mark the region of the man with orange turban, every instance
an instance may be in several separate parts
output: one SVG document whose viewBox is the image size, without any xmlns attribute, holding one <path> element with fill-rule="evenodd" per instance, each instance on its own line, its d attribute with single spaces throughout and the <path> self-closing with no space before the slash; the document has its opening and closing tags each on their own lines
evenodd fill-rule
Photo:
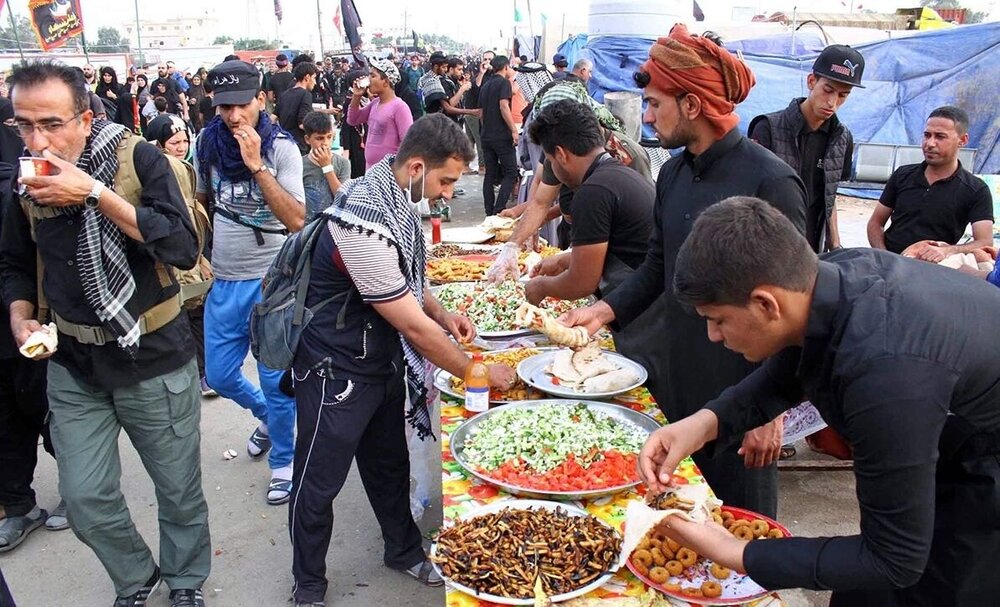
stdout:
<svg viewBox="0 0 1000 607">
<path fill-rule="evenodd" d="M 653 127 L 663 148 L 686 148 L 663 165 L 657 180 L 657 200 L 646 260 L 625 282 L 597 304 L 569 313 L 561 320 L 571 326 L 585 326 L 593 333 L 609 322 L 617 329 L 629 324 L 664 293 L 667 301 L 662 333 L 666 345 L 658 347 L 658 355 L 666 357 L 657 383 L 666 385 L 668 397 L 658 404 L 669 420 L 679 420 L 691 414 L 748 375 L 757 367 L 706 334 L 704 321 L 683 308 L 674 295 L 672 286 L 676 256 L 695 220 L 705 208 L 731 196 L 754 196 L 769 202 L 787 216 L 801 232 L 805 227 L 806 194 L 801 181 L 792 169 L 767 150 L 740 134 L 735 107 L 747 97 L 756 80 L 745 62 L 727 51 L 711 38 L 691 35 L 683 24 L 679 24 L 650 48 L 649 58 L 634 76 L 647 104 L 643 122 Z M 782 442 L 782 427 L 780 418 L 745 435 L 742 445 L 716 451 L 711 445 L 693 457 L 718 496 L 728 504 L 775 516 L 777 505 L 777 481 L 776 464 Z M 709 319 L 709 325 L 738 322 L 736 318 Z M 756 312 L 767 316 L 766 305 Z M 742 270 L 737 266 L 730 269 L 737 275 Z"/>
</svg>

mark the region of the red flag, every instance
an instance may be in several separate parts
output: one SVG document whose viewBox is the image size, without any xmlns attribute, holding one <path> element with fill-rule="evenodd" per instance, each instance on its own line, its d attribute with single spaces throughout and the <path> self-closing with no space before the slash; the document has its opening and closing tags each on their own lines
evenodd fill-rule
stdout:
<svg viewBox="0 0 1000 607">
<path fill-rule="evenodd" d="M 63 46 L 72 37 L 79 35 L 83 32 L 83 22 L 80 7 L 80 0 L 29 0 L 28 6 L 34 31 L 41 47 L 46 51 Z"/>
<path fill-rule="evenodd" d="M 274 12 L 277 20 L 280 25 L 283 15 L 280 0 L 274 0 Z"/>
<path fill-rule="evenodd" d="M 5 0 L 0 0 L 0 11 L 2 11 L 5 5 Z"/>
<path fill-rule="evenodd" d="M 335 13 L 333 18 L 333 22 L 337 30 L 342 37 L 344 36 L 344 32 L 342 16 L 341 11 L 341 6 L 338 4 L 336 7 Z"/>
</svg>

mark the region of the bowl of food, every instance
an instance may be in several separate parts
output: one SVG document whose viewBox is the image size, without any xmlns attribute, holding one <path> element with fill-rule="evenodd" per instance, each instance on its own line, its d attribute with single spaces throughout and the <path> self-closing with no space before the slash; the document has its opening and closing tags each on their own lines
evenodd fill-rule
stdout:
<svg viewBox="0 0 1000 607">
<path fill-rule="evenodd" d="M 431 548 L 430 557 L 435 568 L 451 587 L 480 599 L 504 605 L 534 605 L 536 584 L 554 604 L 582 596 L 604 585 L 617 571 L 621 545 L 621 535 L 605 522 L 577 507 L 545 501 L 527 500 L 506 500 L 493 503 L 471 512 L 439 532 Z"/>
<path fill-rule="evenodd" d="M 551 399 L 512 403 L 479 414 L 465 422 L 450 435 L 453 458 L 469 473 L 514 495 L 546 499 L 571 500 L 589 499 L 630 489 L 640 482 L 636 465 L 638 454 L 648 435 L 660 426 L 657 421 L 643 413 L 613 403 Z"/>
<path fill-rule="evenodd" d="M 505 390 L 490 389 L 490 402 L 499 404 L 543 398 L 543 394 L 539 391 L 526 385 L 519 377 L 513 385 Z M 542 351 L 536 348 L 510 348 L 484 352 L 484 364 L 504 364 L 516 369 L 520 362 Z M 454 376 L 444 369 L 438 369 L 434 374 L 434 385 L 438 390 L 455 398 L 464 399 L 465 393 L 465 387 L 464 378 Z"/>
<path fill-rule="evenodd" d="M 589 398 L 606 399 L 628 392 L 644 384 L 648 378 L 647 370 L 639 364 L 618 353 L 602 350 L 598 341 L 591 341 L 587 346 L 579 350 L 564 348 L 542 352 L 520 362 L 516 368 L 518 376 L 526 385 L 556 397 L 571 398 Z"/>
</svg>

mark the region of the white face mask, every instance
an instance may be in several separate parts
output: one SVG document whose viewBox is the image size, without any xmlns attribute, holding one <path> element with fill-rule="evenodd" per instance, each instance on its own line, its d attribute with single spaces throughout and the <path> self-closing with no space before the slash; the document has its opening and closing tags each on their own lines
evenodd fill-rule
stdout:
<svg viewBox="0 0 1000 607">
<path fill-rule="evenodd" d="M 424 179 L 421 180 L 421 197 L 417 202 L 413 202 L 412 189 L 412 185 L 413 176 L 411 175 L 409 179 L 409 184 L 405 191 L 406 199 L 410 206 L 412 211 L 417 215 L 421 215 L 421 209 L 429 209 L 429 201 L 425 195 Z"/>
</svg>

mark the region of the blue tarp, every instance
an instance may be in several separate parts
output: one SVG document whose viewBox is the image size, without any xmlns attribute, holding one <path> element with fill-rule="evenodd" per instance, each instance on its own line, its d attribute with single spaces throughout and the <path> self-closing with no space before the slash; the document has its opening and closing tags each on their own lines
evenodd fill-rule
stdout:
<svg viewBox="0 0 1000 607">
<path fill-rule="evenodd" d="M 856 89 L 839 112 L 839 117 L 852 131 L 856 142 L 920 144 L 927 115 L 935 108 L 944 105 L 958 105 L 967 111 L 971 118 L 969 147 L 978 149 L 974 172 L 982 174 L 1000 174 L 1000 60 L 1000 21 L 933 31 L 857 46 L 865 57 L 864 89 Z M 793 97 L 807 95 L 806 79 L 822 43 L 805 32 L 796 35 L 796 54 L 789 54 L 790 35 L 732 42 L 728 47 L 742 50 L 756 77 L 757 83 L 747 100 L 737 108 L 744 131 L 754 116 L 783 109 Z M 649 38 L 599 37 L 588 40 L 584 50 L 595 63 L 594 76 L 590 82 L 591 93 L 600 101 L 608 91 L 638 91 L 631 76 L 647 58 L 649 47 L 656 41 Z"/>
<path fill-rule="evenodd" d="M 560 45 L 556 52 L 565 56 L 571 67 L 576 61 L 582 57 L 590 58 L 589 54 L 585 53 L 584 49 L 588 41 L 588 34 L 578 34 L 571 37 Z M 552 58 L 546 58 L 547 61 Z"/>
</svg>

